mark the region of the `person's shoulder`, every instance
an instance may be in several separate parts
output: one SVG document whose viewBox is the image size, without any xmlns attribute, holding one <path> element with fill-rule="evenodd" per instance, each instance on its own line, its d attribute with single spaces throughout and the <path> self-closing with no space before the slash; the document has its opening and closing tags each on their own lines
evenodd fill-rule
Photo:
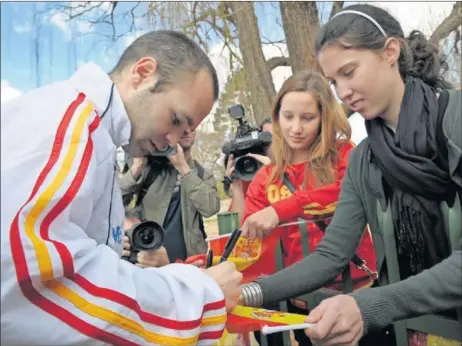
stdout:
<svg viewBox="0 0 462 346">
<path fill-rule="evenodd" d="M 341 139 L 337 139 L 336 143 L 336 147 L 338 151 L 347 151 L 352 150 L 356 146 L 351 140 Z"/>
<path fill-rule="evenodd" d="M 346 155 L 350 155 L 353 150 L 355 149 L 356 145 L 350 140 L 342 139 L 338 139 L 336 142 L 335 147 L 336 145 L 336 149 L 340 156 L 342 157 Z"/>
</svg>

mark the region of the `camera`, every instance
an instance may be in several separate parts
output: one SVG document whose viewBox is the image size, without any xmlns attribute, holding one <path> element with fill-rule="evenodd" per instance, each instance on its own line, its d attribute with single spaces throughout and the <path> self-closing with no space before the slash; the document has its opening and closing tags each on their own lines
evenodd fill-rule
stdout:
<svg viewBox="0 0 462 346">
<path fill-rule="evenodd" d="M 251 181 L 261 165 L 261 163 L 252 157 L 245 156 L 246 154 L 251 153 L 265 155 L 266 150 L 272 141 L 272 135 L 268 132 L 264 132 L 257 128 L 250 126 L 245 116 L 245 111 L 242 105 L 236 104 L 230 107 L 228 111 L 231 118 L 240 122 L 233 139 L 225 143 L 222 148 L 222 152 L 226 155 L 232 154 L 234 157 L 234 175 L 239 179 L 246 181 Z"/>
<path fill-rule="evenodd" d="M 130 247 L 131 252 L 130 256 L 123 256 L 122 258 L 134 264 L 137 262 L 137 253 L 141 251 L 149 251 L 159 249 L 163 244 L 165 231 L 157 222 L 153 221 L 144 221 L 131 227 L 126 233 L 130 241 L 131 249 Z"/>
<path fill-rule="evenodd" d="M 164 166 L 170 163 L 170 162 L 167 156 L 174 155 L 177 151 L 176 147 L 172 147 L 168 145 L 163 149 L 161 150 L 156 150 L 156 151 L 146 156 L 149 164 L 154 165 L 160 165 Z"/>
</svg>

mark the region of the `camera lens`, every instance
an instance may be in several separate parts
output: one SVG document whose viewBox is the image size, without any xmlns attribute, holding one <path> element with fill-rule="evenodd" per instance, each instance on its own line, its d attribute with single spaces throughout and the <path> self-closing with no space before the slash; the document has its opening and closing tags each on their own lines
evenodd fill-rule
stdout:
<svg viewBox="0 0 462 346">
<path fill-rule="evenodd" d="M 242 180 L 247 181 L 251 181 L 261 165 L 257 160 L 251 157 L 244 156 L 236 159 L 235 164 L 235 173 L 236 177 Z"/>
<path fill-rule="evenodd" d="M 153 221 L 145 221 L 135 226 L 128 231 L 134 249 L 138 251 L 154 250 L 159 248 L 162 246 L 164 238 L 164 231 L 162 227 L 157 223 Z"/>
<path fill-rule="evenodd" d="M 242 168 L 241 171 L 246 174 L 250 174 L 253 172 L 255 172 L 258 167 L 257 167 L 255 162 L 253 161 L 255 160 L 248 160 L 251 158 L 246 158 L 242 160 L 242 164 L 240 168 Z"/>
</svg>

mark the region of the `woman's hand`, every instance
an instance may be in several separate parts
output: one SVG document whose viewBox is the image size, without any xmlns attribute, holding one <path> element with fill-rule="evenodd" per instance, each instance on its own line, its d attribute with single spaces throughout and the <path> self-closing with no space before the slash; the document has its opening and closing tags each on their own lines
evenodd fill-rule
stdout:
<svg viewBox="0 0 462 346">
<path fill-rule="evenodd" d="M 306 335 L 310 338 L 314 345 L 321 346 L 334 346 L 339 345 L 354 346 L 358 344 L 359 339 L 363 336 L 364 330 L 364 325 L 361 313 L 356 301 L 353 297 L 346 295 L 339 295 L 324 300 L 310 313 L 306 320 L 307 323 L 313 323 L 314 326 L 305 330 Z"/>
<path fill-rule="evenodd" d="M 270 234 L 273 229 L 276 228 L 279 223 L 279 218 L 274 208 L 269 206 L 249 216 L 245 221 L 241 228 L 242 232 L 242 236 L 247 237 L 250 239 L 258 238 L 262 238 Z"/>
</svg>

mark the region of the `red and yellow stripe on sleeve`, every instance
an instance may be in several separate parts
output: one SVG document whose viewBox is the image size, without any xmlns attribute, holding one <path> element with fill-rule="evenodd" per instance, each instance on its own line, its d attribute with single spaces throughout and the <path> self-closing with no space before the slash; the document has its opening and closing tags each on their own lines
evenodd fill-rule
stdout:
<svg viewBox="0 0 462 346">
<path fill-rule="evenodd" d="M 93 150 L 92 132 L 98 127 L 101 120 L 84 94 L 79 94 L 68 108 L 59 125 L 49 159 L 39 176 L 26 203 L 19 210 L 12 223 L 10 233 L 10 244 L 18 282 L 23 293 L 30 302 L 82 333 L 88 336 L 110 344 L 125 345 L 136 345 L 137 343 L 114 333 L 102 329 L 86 321 L 49 299 L 35 288 L 27 261 L 33 261 L 33 255 L 26 256 L 23 240 L 27 239 L 32 245 L 38 265 L 40 280 L 47 288 L 85 314 L 106 322 L 127 332 L 150 343 L 169 345 L 194 345 L 199 340 L 220 338 L 222 330 L 205 332 L 187 337 L 176 337 L 151 331 L 143 325 L 140 321 L 163 328 L 186 331 L 201 327 L 216 326 L 224 323 L 227 317 L 224 313 L 212 315 L 213 310 L 223 310 L 225 304 L 224 300 L 205 305 L 202 313 L 213 316 L 187 321 L 170 320 L 142 310 L 135 300 L 117 291 L 96 286 L 84 277 L 75 272 L 71 253 L 64 244 L 49 237 L 49 228 L 53 221 L 70 205 L 80 188 L 89 166 Z M 116 303 L 133 312 L 131 313 L 120 313 L 94 303 L 95 299 L 89 300 L 62 282 L 55 279 L 55 270 L 49 250 L 54 247 L 62 263 L 63 275 L 74 282 L 81 289 L 94 297 Z M 77 164 L 78 168 L 70 183 L 68 182 L 72 169 Z M 134 313 L 138 316 L 139 321 L 128 317 Z M 47 179 L 49 185 L 43 186 Z M 78 163 L 79 153 L 82 157 Z M 52 201 L 58 201 L 52 206 Z M 93 121 L 89 121 L 93 114 Z M 67 140 L 66 134 L 71 137 Z"/>
<path fill-rule="evenodd" d="M 318 203 L 311 203 L 305 206 L 304 207 L 304 214 L 314 216 L 332 215 L 334 213 L 337 203 L 338 202 L 334 202 L 324 206 Z"/>
</svg>

